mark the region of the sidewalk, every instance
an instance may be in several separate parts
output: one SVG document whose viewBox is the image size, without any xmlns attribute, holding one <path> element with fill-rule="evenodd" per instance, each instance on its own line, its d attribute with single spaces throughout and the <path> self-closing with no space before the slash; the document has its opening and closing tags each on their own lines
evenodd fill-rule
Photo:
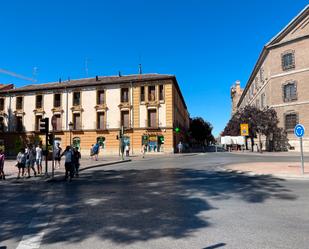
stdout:
<svg viewBox="0 0 309 249">
<path fill-rule="evenodd" d="M 237 155 L 246 155 L 251 156 L 249 155 L 256 156 L 299 156 L 300 158 L 300 152 L 295 151 L 281 152 L 271 152 L 263 151 L 263 153 L 257 152 L 255 151 L 253 152 L 249 150 L 245 151 L 235 151 L 227 152 L 225 153 L 229 153 Z M 304 152 L 304 156 L 309 156 L 309 152 Z"/>
<path fill-rule="evenodd" d="M 309 179 L 309 163 L 305 163 L 304 170 L 304 174 L 301 174 L 301 162 L 256 162 L 254 163 L 248 163 L 228 165 L 224 167 L 224 171 L 236 171 L 240 173 L 247 173 L 250 175 L 265 175 L 263 174 L 271 175 L 282 178 L 305 179 Z"/>
<path fill-rule="evenodd" d="M 88 168 L 90 168 L 102 165 L 102 164 L 107 165 L 118 163 L 122 162 L 121 157 L 117 156 L 107 156 L 103 158 L 99 158 L 98 161 L 93 160 L 89 158 L 85 157 L 80 160 L 80 171 L 82 171 Z M 16 165 L 16 160 L 5 160 L 4 170 L 6 177 L 6 179 L 9 179 L 16 178 L 18 173 L 18 168 L 14 165 Z M 61 166 L 59 169 L 55 168 L 55 175 L 64 175 L 65 170 L 64 165 L 64 157 L 61 161 Z M 49 175 L 51 175 L 52 169 L 52 161 L 48 161 L 48 171 Z M 42 162 L 43 174 L 45 173 L 45 161 Z M 130 156 L 129 158 L 125 158 L 125 159 L 129 159 L 129 162 L 132 158 Z M 33 171 L 31 170 L 30 172 L 32 177 L 33 175 Z M 37 168 L 35 165 L 35 169 L 37 172 Z"/>
</svg>

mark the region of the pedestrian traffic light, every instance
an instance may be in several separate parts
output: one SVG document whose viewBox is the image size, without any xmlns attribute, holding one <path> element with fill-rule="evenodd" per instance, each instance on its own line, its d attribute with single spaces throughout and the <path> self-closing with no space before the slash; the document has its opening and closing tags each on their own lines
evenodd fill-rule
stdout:
<svg viewBox="0 0 309 249">
<path fill-rule="evenodd" d="M 164 136 L 159 136 L 159 142 L 160 144 L 164 144 Z"/>
<path fill-rule="evenodd" d="M 40 122 L 40 132 L 47 133 L 48 133 L 49 129 L 49 119 L 47 118 L 43 118 L 45 119 L 41 119 Z"/>
<path fill-rule="evenodd" d="M 181 132 L 180 131 L 180 128 L 178 127 L 177 127 L 173 130 L 177 133 Z"/>
<path fill-rule="evenodd" d="M 51 132 L 49 135 L 48 133 L 48 141 L 49 145 L 53 145 L 54 141 L 54 136 Z"/>
</svg>

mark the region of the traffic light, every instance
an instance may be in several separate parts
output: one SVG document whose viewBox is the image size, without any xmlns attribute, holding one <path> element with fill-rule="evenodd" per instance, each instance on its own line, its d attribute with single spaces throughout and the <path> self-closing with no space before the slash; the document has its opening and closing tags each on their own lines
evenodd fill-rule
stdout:
<svg viewBox="0 0 309 249">
<path fill-rule="evenodd" d="M 177 133 L 181 132 L 180 131 L 180 128 L 178 127 L 177 127 L 173 130 Z"/>
<path fill-rule="evenodd" d="M 47 118 L 43 118 L 45 119 L 41 119 L 40 122 L 40 132 L 47 133 L 48 133 L 49 129 L 49 119 Z"/>
<path fill-rule="evenodd" d="M 159 136 L 158 139 L 159 137 L 159 142 L 160 144 L 164 144 L 164 136 Z"/>
<path fill-rule="evenodd" d="M 48 136 L 48 141 L 49 145 L 53 145 L 54 141 L 54 135 L 51 133 L 49 133 Z"/>
</svg>

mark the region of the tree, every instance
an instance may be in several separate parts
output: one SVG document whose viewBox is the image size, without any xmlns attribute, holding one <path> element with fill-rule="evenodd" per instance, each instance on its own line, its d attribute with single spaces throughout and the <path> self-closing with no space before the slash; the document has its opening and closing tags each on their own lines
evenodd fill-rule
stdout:
<svg viewBox="0 0 309 249">
<path fill-rule="evenodd" d="M 275 149 L 284 150 L 287 144 L 287 140 L 285 135 L 283 129 L 278 128 L 279 121 L 275 110 L 271 108 L 267 108 L 263 110 L 261 110 L 253 106 L 247 106 L 235 113 L 229 121 L 224 130 L 222 134 L 224 136 L 228 135 L 231 136 L 240 136 L 240 123 L 248 123 L 249 127 L 249 137 L 251 140 L 252 149 L 253 151 L 254 140 L 258 135 L 259 141 L 259 146 L 261 152 L 262 148 L 261 136 L 265 134 L 268 144 L 268 149 L 271 150 L 273 149 L 273 145 L 275 145 Z"/>
<path fill-rule="evenodd" d="M 197 118 L 190 119 L 190 126 L 189 133 L 192 141 L 193 138 L 199 145 L 203 145 L 207 144 L 208 145 L 215 142 L 215 138 L 214 137 L 212 134 L 212 130 L 213 128 L 211 124 L 200 117 L 195 117 Z"/>
</svg>

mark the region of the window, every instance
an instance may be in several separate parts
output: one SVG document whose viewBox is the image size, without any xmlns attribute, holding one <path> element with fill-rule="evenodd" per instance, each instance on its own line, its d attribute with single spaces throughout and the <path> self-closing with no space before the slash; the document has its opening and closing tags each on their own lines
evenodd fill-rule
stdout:
<svg viewBox="0 0 309 249">
<path fill-rule="evenodd" d="M 105 129 L 105 118 L 104 120 L 105 113 L 103 112 L 98 112 L 97 115 L 97 129 L 101 130 Z"/>
<path fill-rule="evenodd" d="M 81 96 L 80 92 L 74 92 L 73 95 L 73 106 L 79 106 L 81 103 Z"/>
<path fill-rule="evenodd" d="M 293 101 L 293 100 L 297 100 L 297 90 L 296 83 L 294 82 L 289 82 L 291 83 L 286 83 L 288 84 L 283 85 L 283 98 L 284 102 Z"/>
<path fill-rule="evenodd" d="M 145 100 L 145 87 L 143 86 L 141 86 L 140 91 L 140 102 L 144 102 Z"/>
<path fill-rule="evenodd" d="M 58 131 L 62 130 L 62 125 L 61 114 L 54 114 L 54 115 L 56 119 L 56 125 L 54 129 L 56 130 L 54 131 Z"/>
<path fill-rule="evenodd" d="M 258 89 L 259 87 L 259 80 L 258 76 L 256 76 L 255 81 L 255 89 Z"/>
<path fill-rule="evenodd" d="M 159 85 L 159 100 L 162 101 L 164 100 L 164 85 Z"/>
<path fill-rule="evenodd" d="M 41 95 L 37 95 L 36 98 L 36 108 L 38 109 L 42 108 L 43 104 L 43 96 Z"/>
<path fill-rule="evenodd" d="M 121 91 L 121 102 L 124 103 L 128 103 L 129 101 L 129 89 L 127 88 L 122 88 Z"/>
<path fill-rule="evenodd" d="M 3 111 L 4 109 L 4 98 L 0 98 L 0 111 Z"/>
<path fill-rule="evenodd" d="M 156 97 L 155 90 L 155 86 L 149 86 L 148 89 L 148 100 L 151 101 L 155 101 Z"/>
<path fill-rule="evenodd" d="M 104 104 L 105 102 L 105 91 L 103 90 L 99 90 L 97 93 L 97 104 L 100 105 Z"/>
<path fill-rule="evenodd" d="M 61 94 L 54 94 L 54 107 L 56 108 L 57 107 L 61 107 Z"/>
<path fill-rule="evenodd" d="M 294 69 L 295 67 L 295 61 L 294 52 L 288 51 L 290 52 L 287 52 L 283 54 L 282 55 L 282 68 L 285 72 L 285 70 Z"/>
<path fill-rule="evenodd" d="M 17 97 L 16 100 L 16 110 L 22 110 L 23 108 L 23 97 Z"/>
<path fill-rule="evenodd" d="M 121 111 L 121 126 L 123 126 L 125 128 L 129 128 L 129 111 Z"/>
<path fill-rule="evenodd" d="M 73 129 L 76 130 L 80 130 L 81 128 L 81 117 L 80 113 L 74 113 L 73 116 Z"/>
<path fill-rule="evenodd" d="M 23 131 L 23 120 L 21 116 L 17 116 L 16 119 L 16 131 L 19 132 Z"/>
<path fill-rule="evenodd" d="M 285 129 L 288 130 L 294 130 L 294 128 L 298 122 L 298 118 L 296 113 L 289 113 L 291 114 L 286 114 L 285 117 Z"/>
<path fill-rule="evenodd" d="M 256 108 L 259 109 L 260 109 L 260 103 L 258 99 L 256 101 Z"/>
<path fill-rule="evenodd" d="M 154 128 L 157 127 L 156 116 L 156 110 L 154 110 L 150 109 L 149 111 L 148 109 L 148 127 Z"/>
<path fill-rule="evenodd" d="M 264 69 L 261 67 L 259 72 L 260 76 L 260 81 L 262 85 L 264 82 Z"/>
<path fill-rule="evenodd" d="M 265 93 L 262 93 L 261 98 L 261 108 L 264 108 L 266 104 L 266 98 Z"/>
<path fill-rule="evenodd" d="M 35 131 L 36 131 L 40 130 L 40 122 L 42 118 L 42 116 L 40 115 L 36 115 L 35 118 Z"/>
</svg>

